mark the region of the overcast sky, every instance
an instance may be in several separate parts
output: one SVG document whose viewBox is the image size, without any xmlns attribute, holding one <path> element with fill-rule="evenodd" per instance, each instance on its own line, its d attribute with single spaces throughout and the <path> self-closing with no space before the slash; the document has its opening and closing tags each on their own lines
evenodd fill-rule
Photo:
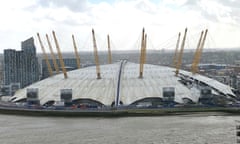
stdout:
<svg viewBox="0 0 240 144">
<path fill-rule="evenodd" d="M 163 48 L 168 49 L 175 49 L 178 32 L 184 32 L 185 27 L 188 27 L 188 32 L 186 48 L 196 48 L 198 38 L 201 31 L 207 28 L 209 29 L 209 33 L 205 47 L 212 48 L 236 48 L 240 47 L 240 0 L 1 0 L 0 11 L 0 54 L 6 48 L 21 50 L 21 42 L 33 36 L 37 47 L 37 52 L 42 52 L 35 33 L 39 32 L 41 36 L 47 51 L 49 51 L 46 43 L 45 34 L 49 34 L 52 40 L 52 30 L 55 31 L 62 51 L 73 51 L 71 35 L 74 34 L 77 41 L 78 50 L 92 51 L 92 44 L 91 29 L 94 28 L 96 33 L 98 48 L 100 50 L 106 50 L 106 37 L 108 33 L 111 38 L 112 49 L 117 50 L 136 50 L 140 48 L 140 37 L 143 26 L 148 34 L 148 49 L 153 49 L 158 50 Z M 51 45 L 55 46 L 53 40 Z"/>
</svg>

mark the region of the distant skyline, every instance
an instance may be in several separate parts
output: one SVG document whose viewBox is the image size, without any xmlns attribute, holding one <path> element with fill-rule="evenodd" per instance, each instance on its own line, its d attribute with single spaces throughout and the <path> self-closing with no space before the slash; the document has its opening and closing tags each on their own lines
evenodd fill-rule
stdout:
<svg viewBox="0 0 240 144">
<path fill-rule="evenodd" d="M 8 48 L 21 50 L 21 42 L 33 36 L 38 53 L 42 52 L 37 39 L 36 33 L 39 32 L 44 43 L 45 49 L 49 52 L 45 36 L 46 32 L 50 36 L 54 50 L 56 53 L 55 45 L 52 39 L 52 29 L 56 32 L 60 47 L 63 52 L 74 52 L 71 36 L 74 33 L 79 51 L 93 51 L 92 45 L 91 28 L 95 29 L 98 47 L 99 50 L 107 50 L 106 36 L 109 34 L 111 38 L 112 50 L 136 50 L 140 49 L 140 37 L 143 26 L 148 34 L 148 49 L 158 50 L 163 49 L 175 49 L 178 32 L 182 32 L 183 36 L 184 29 L 188 26 L 188 33 L 185 49 L 195 48 L 200 35 L 201 30 L 208 28 L 209 32 L 205 47 L 208 48 L 240 48 L 240 1 L 236 0 L 154 0 L 12 0 L 2 1 L 0 7 L 0 15 L 1 19 L 0 28 L 0 53 L 3 53 L 3 50 Z"/>
</svg>

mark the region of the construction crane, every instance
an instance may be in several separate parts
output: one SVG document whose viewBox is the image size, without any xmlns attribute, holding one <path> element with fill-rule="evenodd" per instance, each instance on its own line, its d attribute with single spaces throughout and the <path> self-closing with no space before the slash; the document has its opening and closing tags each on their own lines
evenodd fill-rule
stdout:
<svg viewBox="0 0 240 144">
<path fill-rule="evenodd" d="M 58 54 L 59 58 L 63 73 L 64 73 L 64 78 L 67 79 L 68 78 L 64 63 L 62 55 L 60 49 L 56 36 L 54 31 L 52 31 L 52 32 L 54 39 L 57 51 L 58 51 Z"/>
<path fill-rule="evenodd" d="M 92 29 L 93 44 L 94 50 L 95 61 L 96 67 L 97 79 L 101 79 L 100 69 L 99 62 L 98 54 L 96 41 L 95 36 L 94 29 Z"/>
<path fill-rule="evenodd" d="M 111 64 L 112 62 L 112 57 L 111 50 L 110 41 L 110 37 L 111 36 L 107 35 L 108 49 L 108 63 Z"/>
<path fill-rule="evenodd" d="M 145 30 L 143 27 L 142 34 L 141 48 L 140 59 L 140 67 L 139 78 L 143 78 L 143 70 L 144 64 L 143 66 L 144 62 L 144 47 L 145 43 L 144 45 L 145 41 Z"/>
<path fill-rule="evenodd" d="M 181 34 L 179 31 L 176 47 L 175 50 L 175 52 L 173 60 L 173 67 L 176 68 L 177 64 L 177 57 L 179 45 Z"/>
<path fill-rule="evenodd" d="M 48 35 L 46 33 L 46 37 L 47 41 L 51 54 L 52 59 L 53 61 L 53 65 L 57 74 L 59 73 L 59 69 L 56 59 L 55 55 L 53 51 L 52 46 L 49 39 Z"/>
<path fill-rule="evenodd" d="M 178 58 L 178 62 L 176 68 L 175 76 L 178 76 L 179 72 L 180 67 L 181 69 L 182 61 L 182 57 L 185 44 L 186 37 L 187 33 L 187 29 L 186 27 L 183 39 L 181 45 L 181 47 Z"/>
<path fill-rule="evenodd" d="M 72 36 L 73 44 L 75 52 L 76 60 L 77 64 L 77 68 L 80 69 L 80 57 L 78 53 L 76 44 L 75 39 L 73 34 Z"/>
<path fill-rule="evenodd" d="M 37 33 L 37 35 L 41 48 L 43 52 L 44 57 L 46 62 L 49 74 L 51 77 L 53 74 L 53 72 L 51 66 L 49 62 L 48 57 L 46 53 L 45 49 L 41 40 L 39 33 Z"/>
<path fill-rule="evenodd" d="M 202 31 L 197 45 L 197 48 L 194 55 L 193 61 L 191 67 L 191 71 L 194 75 L 197 71 L 197 66 L 198 68 L 197 59 L 197 55 L 199 54 L 200 46 L 201 44 L 204 31 Z"/>
<path fill-rule="evenodd" d="M 195 64 L 194 68 L 195 66 L 193 73 L 193 74 L 198 73 L 199 69 L 198 70 L 198 65 L 199 65 L 202 54 L 203 48 L 206 40 L 207 32 L 208 34 L 208 29 L 206 29 L 202 40 L 200 44 L 199 49 L 197 52 L 195 60 L 195 63 L 194 66 Z"/>
</svg>

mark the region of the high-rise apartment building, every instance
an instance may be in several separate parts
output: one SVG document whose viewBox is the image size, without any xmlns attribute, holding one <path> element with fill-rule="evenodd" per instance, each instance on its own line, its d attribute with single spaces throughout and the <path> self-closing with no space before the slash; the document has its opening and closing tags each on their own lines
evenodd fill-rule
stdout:
<svg viewBox="0 0 240 144">
<path fill-rule="evenodd" d="M 32 37 L 22 42 L 21 45 L 22 50 L 21 51 L 17 51 L 13 49 L 5 49 L 4 52 L 4 85 L 6 86 L 10 85 L 14 83 L 19 83 L 20 87 L 21 88 L 25 87 L 39 80 L 39 68 L 38 59 L 36 55 L 36 48 L 34 44 L 34 40 Z"/>
</svg>

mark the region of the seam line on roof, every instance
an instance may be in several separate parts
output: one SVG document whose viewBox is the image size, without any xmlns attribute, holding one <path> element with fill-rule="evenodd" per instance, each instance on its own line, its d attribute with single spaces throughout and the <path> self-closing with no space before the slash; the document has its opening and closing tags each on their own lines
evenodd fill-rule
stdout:
<svg viewBox="0 0 240 144">
<path fill-rule="evenodd" d="M 121 77 L 123 65 L 125 62 L 126 64 L 126 60 L 122 60 L 120 65 L 119 70 L 117 82 L 117 93 L 115 101 L 115 107 L 119 106 L 120 102 L 119 100 L 120 98 L 120 91 L 121 85 L 120 87 L 121 83 Z"/>
</svg>

